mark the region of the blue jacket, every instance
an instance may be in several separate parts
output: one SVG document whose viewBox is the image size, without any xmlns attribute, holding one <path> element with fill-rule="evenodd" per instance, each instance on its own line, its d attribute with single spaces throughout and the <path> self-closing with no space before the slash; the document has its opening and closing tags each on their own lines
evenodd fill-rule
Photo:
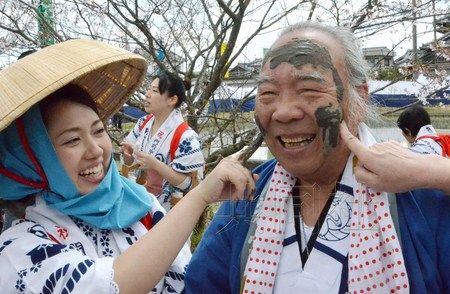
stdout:
<svg viewBox="0 0 450 294">
<path fill-rule="evenodd" d="M 450 293 L 450 257 L 448 256 L 450 248 L 450 197 L 439 191 L 426 189 L 397 194 L 397 203 L 399 226 L 401 234 L 402 248 L 410 285 L 411 293 Z M 240 259 L 242 247 L 248 231 L 251 218 L 257 201 L 243 201 L 233 202 L 229 201 L 222 204 L 204 235 L 192 258 L 187 270 L 185 280 L 185 287 L 186 293 L 209 293 L 229 293 L 238 294 L 240 287 Z M 254 172 L 260 175 L 257 185 L 255 195 L 259 196 L 266 182 L 271 176 L 276 162 L 271 160 L 258 167 Z"/>
</svg>

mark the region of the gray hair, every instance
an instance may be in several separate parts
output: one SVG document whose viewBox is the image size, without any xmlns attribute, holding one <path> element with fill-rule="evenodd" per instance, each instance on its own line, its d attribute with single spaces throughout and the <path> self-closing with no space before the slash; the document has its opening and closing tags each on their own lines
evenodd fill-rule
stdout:
<svg viewBox="0 0 450 294">
<path fill-rule="evenodd" d="M 322 32 L 328 35 L 338 42 L 342 47 L 344 51 L 345 69 L 347 73 L 350 85 L 349 92 L 349 103 L 348 107 L 349 113 L 355 114 L 360 117 L 364 117 L 369 120 L 378 120 L 379 117 L 374 105 L 362 97 L 358 94 L 357 87 L 366 84 L 368 79 L 369 67 L 364 58 L 359 42 L 354 36 L 352 32 L 347 28 L 335 26 L 330 26 L 313 22 L 300 22 L 284 29 L 280 34 L 279 39 L 283 36 L 296 31 L 311 30 Z"/>
</svg>

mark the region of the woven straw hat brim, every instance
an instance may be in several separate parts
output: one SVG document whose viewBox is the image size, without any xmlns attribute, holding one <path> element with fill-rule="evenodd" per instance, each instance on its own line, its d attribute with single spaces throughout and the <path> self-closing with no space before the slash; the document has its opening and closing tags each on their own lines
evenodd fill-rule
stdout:
<svg viewBox="0 0 450 294">
<path fill-rule="evenodd" d="M 83 39 L 76 39 L 67 41 L 44 48 L 16 62 L 0 71 L 0 132 L 17 118 L 27 111 L 30 107 L 68 83 L 77 84 L 86 90 L 97 104 L 100 116 L 104 120 L 119 110 L 141 83 L 145 76 L 147 67 L 145 59 L 141 56 L 99 41 Z"/>
</svg>

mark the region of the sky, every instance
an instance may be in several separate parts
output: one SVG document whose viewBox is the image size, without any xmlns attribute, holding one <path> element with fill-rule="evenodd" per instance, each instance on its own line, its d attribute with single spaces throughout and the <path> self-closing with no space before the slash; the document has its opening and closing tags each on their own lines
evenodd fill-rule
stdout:
<svg viewBox="0 0 450 294">
<path fill-rule="evenodd" d="M 384 46 L 391 49 L 401 40 L 408 36 L 408 39 L 395 48 L 395 58 L 401 57 L 407 50 L 412 48 L 412 42 L 409 37 L 412 31 L 412 22 L 404 22 L 396 25 L 380 34 L 360 39 L 362 47 L 375 47 Z M 308 12 L 306 9 L 310 6 L 306 5 L 304 10 L 299 9 L 295 12 L 287 19 L 281 21 L 269 32 L 255 37 L 249 45 L 244 50 L 237 60 L 237 62 L 247 62 L 263 56 L 263 48 L 269 47 L 276 39 L 282 28 L 299 20 L 304 19 Z M 432 18 L 425 18 L 417 21 L 418 41 L 418 47 L 433 40 L 432 25 Z M 243 24 L 238 43 L 242 43 L 246 40 L 248 35 L 251 31 L 249 28 L 253 25 L 250 21 Z M 352 13 L 360 7 L 366 0 L 350 0 L 352 11 L 348 13 Z M 449 0 L 436 0 L 436 8 L 448 7 Z M 325 23 L 330 16 L 323 16 L 327 13 L 321 13 L 317 10 L 316 17 L 321 17 Z M 288 3 L 283 5 L 292 5 L 294 0 L 279 0 L 278 3 Z M 11 60 L 0 59 L 0 66 L 10 63 Z M 407 2 L 411 0 L 390 0 L 393 1 Z M 255 0 L 250 3 L 257 3 L 264 0 Z M 256 12 L 254 18 L 257 19 L 259 17 Z M 325 0 L 319 3 L 330 2 Z M 438 33 L 438 37 L 443 35 Z M 16 57 L 11 57 L 14 61 Z"/>
<path fill-rule="evenodd" d="M 377 47 L 384 46 L 390 49 L 394 48 L 395 55 L 395 59 L 401 57 L 408 49 L 412 49 L 412 21 L 406 21 L 397 24 L 386 30 L 381 33 L 372 36 L 359 39 L 362 48 L 371 47 Z M 258 58 L 262 58 L 263 54 L 263 48 L 271 45 L 276 39 L 282 28 L 299 20 L 304 19 L 305 11 L 300 11 L 294 14 L 286 21 L 281 21 L 277 28 L 268 33 L 256 37 L 243 52 L 242 56 L 239 61 L 244 62 Z M 434 38 L 433 29 L 433 21 L 432 17 L 428 17 L 416 21 L 417 33 L 417 39 L 418 49 L 423 44 L 431 42 Z M 449 0 L 436 0 L 436 8 L 448 9 Z M 351 6 L 356 10 L 359 3 L 365 2 L 361 0 L 353 0 L 354 5 Z M 245 40 L 245 33 L 243 30 L 240 40 Z M 444 36 L 437 32 L 437 38 Z M 405 40 L 398 45 L 397 45 L 400 40 Z M 399 1 L 406 2 L 401 0 Z"/>
</svg>

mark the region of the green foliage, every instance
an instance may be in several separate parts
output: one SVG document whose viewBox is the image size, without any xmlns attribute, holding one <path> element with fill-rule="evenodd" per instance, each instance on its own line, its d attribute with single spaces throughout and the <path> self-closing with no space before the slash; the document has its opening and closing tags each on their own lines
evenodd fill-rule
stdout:
<svg viewBox="0 0 450 294">
<path fill-rule="evenodd" d="M 194 252 L 196 247 L 197 247 L 201 240 L 205 231 L 212 220 L 214 216 L 220 205 L 221 204 L 212 204 L 207 207 L 201 216 L 194 229 L 191 236 L 191 251 Z"/>
<path fill-rule="evenodd" d="M 390 68 L 382 68 L 377 71 L 376 79 L 379 80 L 390 80 L 388 81 L 400 80 L 402 79 L 402 75 L 399 71 L 398 68 L 388 67 Z"/>
<path fill-rule="evenodd" d="M 443 107 L 435 106 L 427 106 L 426 109 L 430 116 L 431 122 L 433 126 L 437 129 L 450 129 L 450 106 Z M 376 124 L 370 126 L 372 127 L 395 127 L 398 117 L 402 111 L 394 112 L 387 115 L 383 115 L 383 113 L 392 111 L 395 108 L 382 107 L 384 108 L 378 108 L 379 113 L 380 113 L 383 120 L 383 124 Z"/>
</svg>

